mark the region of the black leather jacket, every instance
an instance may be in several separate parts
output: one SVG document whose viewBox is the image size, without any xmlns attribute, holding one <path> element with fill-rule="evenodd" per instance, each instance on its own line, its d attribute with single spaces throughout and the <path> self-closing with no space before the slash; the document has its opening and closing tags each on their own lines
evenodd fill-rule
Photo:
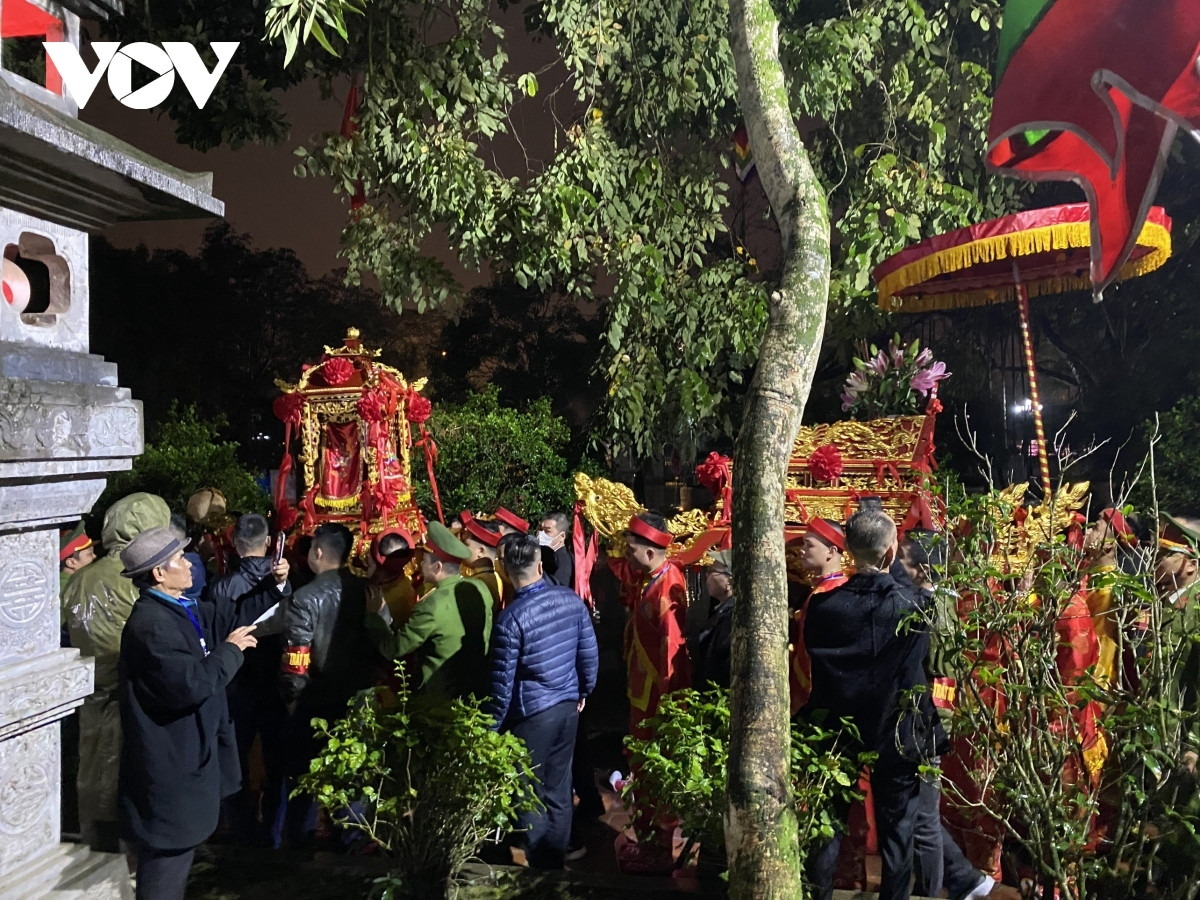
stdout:
<svg viewBox="0 0 1200 900">
<path fill-rule="evenodd" d="M 364 623 L 366 609 L 365 582 L 343 569 L 324 572 L 296 591 L 288 605 L 284 619 L 284 650 L 282 689 L 285 701 L 296 703 L 306 714 L 337 718 L 344 711 L 346 703 L 354 693 L 372 684 L 382 661 L 369 638 Z"/>
<path fill-rule="evenodd" d="M 268 557 L 246 557 L 241 560 L 237 569 L 208 583 L 203 597 L 224 614 L 240 616 L 244 610 L 253 607 L 256 613 L 248 622 L 277 603 L 285 602 L 292 594 L 290 581 L 281 588 L 277 587 L 271 572 L 272 560 Z M 282 645 L 278 635 L 266 635 L 255 632 L 258 646 L 246 652 L 245 663 L 235 676 L 230 686 L 232 693 L 249 693 L 262 702 L 266 702 L 269 696 L 277 693 L 275 687 Z"/>
</svg>

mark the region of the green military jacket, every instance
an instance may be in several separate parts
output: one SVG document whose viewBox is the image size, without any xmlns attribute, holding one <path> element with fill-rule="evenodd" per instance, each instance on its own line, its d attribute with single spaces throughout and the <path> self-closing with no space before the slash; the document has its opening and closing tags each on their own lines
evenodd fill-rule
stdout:
<svg viewBox="0 0 1200 900">
<path fill-rule="evenodd" d="M 469 695 L 482 697 L 487 695 L 489 674 L 488 653 L 492 627 L 493 600 L 487 587 L 477 580 L 459 575 L 444 580 L 416 604 L 410 619 L 391 637 L 392 653 L 398 659 L 413 655 L 419 672 L 415 678 L 417 692 L 427 699 L 443 701 Z M 371 628 L 377 632 L 383 621 L 372 614 L 368 619 Z"/>
</svg>

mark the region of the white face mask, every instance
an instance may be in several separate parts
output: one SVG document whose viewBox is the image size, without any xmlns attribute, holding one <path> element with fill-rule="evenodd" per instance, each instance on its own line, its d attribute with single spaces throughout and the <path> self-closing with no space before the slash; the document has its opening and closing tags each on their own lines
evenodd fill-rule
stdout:
<svg viewBox="0 0 1200 900">
<path fill-rule="evenodd" d="M 543 531 L 538 531 L 537 536 L 539 545 L 544 546 L 552 546 L 554 539 L 550 535 Z"/>
</svg>

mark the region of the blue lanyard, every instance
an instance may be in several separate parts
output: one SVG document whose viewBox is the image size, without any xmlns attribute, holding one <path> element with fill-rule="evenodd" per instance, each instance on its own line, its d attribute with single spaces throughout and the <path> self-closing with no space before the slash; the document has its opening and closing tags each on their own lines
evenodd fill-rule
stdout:
<svg viewBox="0 0 1200 900">
<path fill-rule="evenodd" d="M 178 599 L 157 590 L 151 590 L 155 595 L 181 607 L 187 615 L 196 633 L 204 656 L 210 655 L 207 645 L 200 622 L 192 610 L 192 604 Z"/>
<path fill-rule="evenodd" d="M 665 573 L 667 566 L 666 562 L 649 580 L 644 586 L 642 590 L 642 595 L 645 596 L 653 586 Z"/>
</svg>

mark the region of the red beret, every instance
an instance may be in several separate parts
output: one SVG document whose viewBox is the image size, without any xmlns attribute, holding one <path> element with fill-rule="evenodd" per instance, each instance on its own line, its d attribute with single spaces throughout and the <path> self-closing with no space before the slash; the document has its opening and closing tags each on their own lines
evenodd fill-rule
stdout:
<svg viewBox="0 0 1200 900">
<path fill-rule="evenodd" d="M 484 527 L 479 520 L 473 517 L 464 520 L 464 529 L 468 536 L 489 547 L 497 547 L 502 537 L 498 531 L 491 531 Z"/>
</svg>

